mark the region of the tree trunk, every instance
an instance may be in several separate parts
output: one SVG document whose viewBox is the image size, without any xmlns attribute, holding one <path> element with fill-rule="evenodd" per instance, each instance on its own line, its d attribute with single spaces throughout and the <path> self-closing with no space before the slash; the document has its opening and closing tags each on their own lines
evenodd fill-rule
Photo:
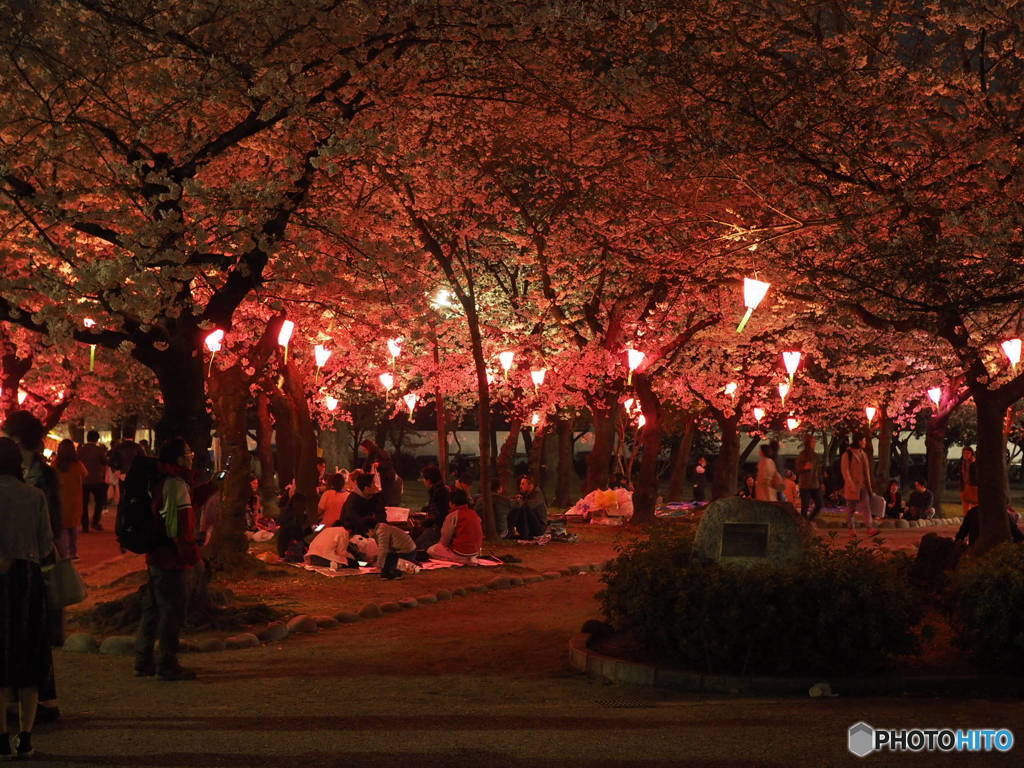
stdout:
<svg viewBox="0 0 1024 768">
<path fill-rule="evenodd" d="M 305 518 L 307 525 L 313 525 L 318 514 L 317 475 L 316 463 L 317 449 L 314 426 L 309 413 L 302 370 L 297 366 L 294 360 L 290 360 L 284 370 L 284 394 L 288 401 L 295 430 L 293 441 L 296 450 L 293 466 L 296 493 L 301 493 L 305 500 Z"/>
<path fill-rule="evenodd" d="M 554 500 L 554 505 L 561 508 L 570 506 L 571 480 L 574 473 L 573 457 L 572 418 L 564 414 L 557 421 L 557 473 Z"/>
<path fill-rule="evenodd" d="M 609 467 L 612 454 L 615 431 L 615 425 L 618 415 L 618 406 L 617 399 L 613 399 L 609 404 L 607 400 L 603 403 L 593 402 L 590 407 L 593 425 L 594 439 L 593 447 L 587 462 L 587 473 L 584 494 L 600 487 L 606 486 L 609 478 Z"/>
<path fill-rule="evenodd" d="M 297 435 L 298 427 L 294 416 L 289 398 L 280 390 L 269 392 L 270 410 L 274 424 L 274 442 L 276 449 L 274 453 L 277 473 L 278 488 L 281 492 L 294 481 L 298 455 Z"/>
<path fill-rule="evenodd" d="M 195 467 L 203 472 L 210 469 L 209 451 L 212 441 L 212 420 L 206 406 L 204 361 L 200 353 L 199 332 L 193 322 L 188 322 L 169 337 L 169 346 L 165 351 L 137 345 L 131 355 L 155 372 L 164 405 L 163 413 L 156 425 L 156 449 L 166 441 L 175 437 L 183 437 L 193 450 Z"/>
<path fill-rule="evenodd" d="M 443 394 L 439 385 L 435 390 L 435 409 L 438 467 L 441 474 L 442 480 L 446 479 L 448 470 L 448 444 L 447 421 Z M 435 332 L 431 329 L 430 333 L 433 349 L 433 359 L 436 370 L 440 367 L 439 343 Z"/>
<path fill-rule="evenodd" d="M 1005 457 L 1004 422 L 1007 406 L 1000 397 L 989 392 L 983 384 L 971 388 L 977 411 L 977 432 L 976 469 L 979 492 L 980 522 L 979 536 L 972 546 L 972 555 L 979 555 L 1010 539 L 1009 523 L 1007 513 L 1007 470 Z"/>
<path fill-rule="evenodd" d="M 711 492 L 713 500 L 736 495 L 739 470 L 740 436 L 738 426 L 739 413 L 735 413 L 731 416 L 727 417 L 722 414 L 716 414 L 716 420 L 719 425 L 721 436 L 721 449 L 714 466 Z"/>
<path fill-rule="evenodd" d="M 638 476 L 633 496 L 634 512 L 632 522 L 638 524 L 653 523 L 659 486 L 658 469 L 658 460 L 661 448 L 662 422 L 663 411 L 660 400 L 654 391 L 647 373 L 634 373 L 633 380 L 645 419 L 645 423 L 637 438 L 641 443 L 643 452 Z"/>
<path fill-rule="evenodd" d="M 684 427 L 673 462 L 667 498 L 672 501 L 679 501 L 683 500 L 687 479 L 686 475 L 692 452 L 692 448 L 696 427 L 696 416 L 688 413 L 685 418 Z"/>
<path fill-rule="evenodd" d="M 266 514 L 276 518 L 279 512 L 278 505 L 279 488 L 276 478 L 276 471 L 273 448 L 273 426 L 271 418 L 270 402 L 267 394 L 261 391 L 256 395 L 257 445 L 257 454 L 260 465 L 259 492 L 262 504 Z"/>
<path fill-rule="evenodd" d="M 509 432 L 500 450 L 497 460 L 497 469 L 501 484 L 502 492 L 507 495 L 511 495 L 515 489 L 514 480 L 514 467 L 515 457 L 523 421 L 522 417 L 514 413 L 509 420 Z"/>
<path fill-rule="evenodd" d="M 484 354 L 479 319 L 474 300 L 470 299 L 463 302 L 470 335 L 472 352 L 477 379 L 478 401 L 478 430 L 480 491 L 483 501 L 483 525 L 485 538 L 493 540 L 497 537 L 490 480 L 492 470 L 490 450 L 491 409 L 488 375 Z"/>
<path fill-rule="evenodd" d="M 248 395 L 248 380 L 239 364 L 225 370 L 214 370 L 209 380 L 210 397 L 213 405 L 224 464 L 229 470 L 220 490 L 220 510 L 205 550 L 213 570 L 233 570 L 249 557 L 245 515 L 249 492 L 250 464 L 247 443 L 246 419 Z"/>
<path fill-rule="evenodd" d="M 925 435 L 927 474 L 928 487 L 934 495 L 936 515 L 941 517 L 942 511 L 942 496 L 945 489 L 946 479 L 947 448 L 945 439 L 946 428 L 951 411 L 939 416 L 933 415 L 928 424 Z"/>
<path fill-rule="evenodd" d="M 541 467 L 548 430 L 546 422 L 534 430 L 533 439 L 528 452 L 528 472 L 535 485 L 542 488 Z"/>
<path fill-rule="evenodd" d="M 880 409 L 880 418 L 878 451 L 876 467 L 876 487 L 884 492 L 887 488 L 891 475 L 892 441 L 892 423 L 888 416 L 887 408 L 884 403 Z"/>
</svg>

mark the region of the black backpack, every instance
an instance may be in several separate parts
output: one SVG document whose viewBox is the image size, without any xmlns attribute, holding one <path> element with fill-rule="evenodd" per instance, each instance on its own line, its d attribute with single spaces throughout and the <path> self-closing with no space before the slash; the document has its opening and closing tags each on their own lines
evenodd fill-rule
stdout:
<svg viewBox="0 0 1024 768">
<path fill-rule="evenodd" d="M 141 455 L 135 457 L 124 481 L 121 485 L 121 497 L 119 502 L 115 526 L 116 537 L 121 547 L 134 553 L 146 554 L 171 541 L 166 532 L 165 524 L 157 511 L 154 502 L 154 491 L 158 489 L 161 477 L 156 459 Z"/>
</svg>

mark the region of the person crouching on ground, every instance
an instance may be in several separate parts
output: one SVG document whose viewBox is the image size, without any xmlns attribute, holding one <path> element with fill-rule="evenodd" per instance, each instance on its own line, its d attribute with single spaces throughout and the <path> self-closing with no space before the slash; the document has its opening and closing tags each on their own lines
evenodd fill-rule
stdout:
<svg viewBox="0 0 1024 768">
<path fill-rule="evenodd" d="M 189 488 L 182 476 L 191 468 L 193 454 L 183 438 L 175 438 L 164 444 L 159 455 L 161 478 L 154 493 L 159 516 L 166 527 L 168 541 L 146 555 L 149 580 L 142 599 L 142 615 L 136 640 L 134 670 L 138 677 L 157 675 L 162 681 L 195 680 L 195 672 L 181 667 L 177 657 L 180 630 L 185 619 L 187 599 L 186 588 L 186 571 L 199 562 L 199 550 L 195 536 L 196 527 Z M 160 655 L 154 660 L 154 646 L 159 635 Z"/>
<path fill-rule="evenodd" d="M 483 540 L 483 531 L 480 518 L 475 511 L 468 506 L 468 498 L 464 491 L 456 490 L 450 494 L 451 513 L 445 518 L 441 531 L 440 541 L 428 548 L 427 553 L 430 558 L 463 564 L 475 562 L 481 552 Z"/>
<path fill-rule="evenodd" d="M 520 478 L 520 493 L 513 500 L 509 520 L 509 529 L 515 529 L 518 538 L 530 540 L 541 536 L 547 528 L 547 506 L 543 494 L 530 477 L 525 475 Z"/>
<path fill-rule="evenodd" d="M 399 558 L 412 562 L 416 561 L 416 544 L 407 532 L 386 522 L 386 512 L 376 512 L 376 525 L 373 532 L 378 548 L 376 565 L 381 571 L 381 577 L 388 579 L 400 578 L 402 574 L 398 567 Z"/>
</svg>

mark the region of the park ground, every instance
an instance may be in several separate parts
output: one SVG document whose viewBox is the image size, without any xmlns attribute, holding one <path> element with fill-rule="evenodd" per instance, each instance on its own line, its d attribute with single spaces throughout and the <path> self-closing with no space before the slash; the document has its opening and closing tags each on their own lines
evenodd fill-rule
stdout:
<svg viewBox="0 0 1024 768">
<path fill-rule="evenodd" d="M 599 574 L 585 573 L 508 590 L 475 594 L 246 650 L 183 656 L 201 675 L 194 683 L 170 683 L 132 677 L 130 657 L 55 653 L 63 717 L 58 725 L 37 727 L 38 764 L 60 766 L 245 767 L 324 766 L 519 766 L 599 768 L 626 766 L 833 766 L 861 764 L 846 751 L 846 728 L 858 721 L 893 727 L 1008 727 L 1024 739 L 1024 703 L 1009 700 L 793 698 L 736 699 L 698 696 L 604 684 L 570 670 L 566 643 L 586 619 L 598 616 Z M 481 583 L 499 574 L 523 574 L 608 559 L 630 530 L 578 526 L 581 543 L 502 547 L 524 562 L 499 568 L 461 568 L 424 573 L 393 583 L 370 576 L 328 578 L 281 565 L 270 569 L 282 573 L 237 585 L 239 596 L 256 595 L 282 611 L 329 614 L 375 602 Z M 119 556 L 111 533 L 84 536 L 82 569 L 91 588 L 90 603 L 122 594 L 139 582 L 139 558 Z M 872 755 L 864 765 L 1020 765 L 1021 746 L 1008 755 Z M 912 550 L 925 529 L 886 531 L 889 547 Z"/>
</svg>

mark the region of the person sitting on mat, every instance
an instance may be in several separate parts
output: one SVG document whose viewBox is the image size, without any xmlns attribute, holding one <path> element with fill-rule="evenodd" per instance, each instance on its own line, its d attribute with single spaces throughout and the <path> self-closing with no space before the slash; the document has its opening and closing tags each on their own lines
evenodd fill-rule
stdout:
<svg viewBox="0 0 1024 768">
<path fill-rule="evenodd" d="M 451 511 L 445 519 L 441 531 L 440 541 L 427 549 L 427 553 L 430 558 L 463 564 L 474 564 L 481 552 L 483 540 L 483 531 L 480 518 L 474 510 L 468 506 L 469 500 L 464 491 L 457 489 L 450 494 Z"/>
<path fill-rule="evenodd" d="M 376 525 L 373 532 L 378 548 L 376 564 L 381 571 L 382 577 L 388 579 L 400 578 L 402 573 L 399 568 L 399 558 L 415 563 L 416 557 L 416 544 L 407 532 L 393 525 L 387 524 L 385 512 L 381 511 L 376 514 Z"/>
</svg>

